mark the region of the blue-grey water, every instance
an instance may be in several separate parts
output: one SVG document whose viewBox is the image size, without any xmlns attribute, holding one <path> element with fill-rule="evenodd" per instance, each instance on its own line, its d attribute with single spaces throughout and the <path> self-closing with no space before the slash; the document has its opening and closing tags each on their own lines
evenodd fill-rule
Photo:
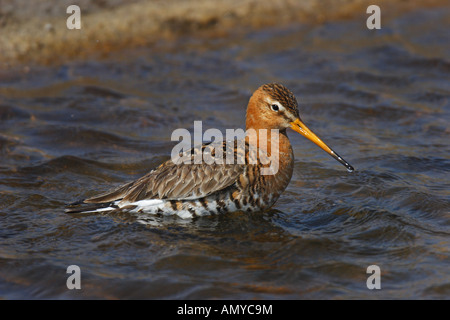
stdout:
<svg viewBox="0 0 450 320">
<path fill-rule="evenodd" d="M 381 30 L 367 30 L 364 19 L 312 25 L 295 24 L 216 38 L 187 37 L 159 43 L 151 47 L 118 52 L 101 59 L 72 62 L 56 67 L 28 67 L 15 73 L 0 73 L 0 298 L 9 299 L 130 299 L 135 298 L 162 299 L 450 299 L 450 172 L 450 62 L 449 9 L 416 10 L 384 23 Z M 169 157 L 172 147 L 171 132 L 179 127 L 192 130 L 194 121 L 203 120 L 203 128 L 244 128 L 245 107 L 253 90 L 267 82 L 281 82 L 297 95 L 302 120 L 356 169 L 352 174 L 316 146 L 291 130 L 289 134 L 296 157 L 292 182 L 271 211 L 262 213 L 236 213 L 185 220 L 176 217 L 144 216 L 124 214 L 64 214 L 64 206 L 69 202 L 99 193 L 139 177 Z M 82 290 L 69 290 L 66 286 L 68 265 L 80 266 Z M 366 285 L 369 265 L 379 265 L 381 272 L 381 290 L 369 290 Z"/>
</svg>

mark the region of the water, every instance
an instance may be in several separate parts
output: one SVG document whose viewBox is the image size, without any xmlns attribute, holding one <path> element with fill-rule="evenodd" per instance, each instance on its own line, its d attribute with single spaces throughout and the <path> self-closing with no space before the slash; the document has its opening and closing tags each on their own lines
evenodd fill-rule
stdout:
<svg viewBox="0 0 450 320">
<path fill-rule="evenodd" d="M 8 299 L 27 298 L 63 299 L 80 298 L 261 299 L 305 299 L 450 298 L 449 251 L 450 194 L 449 189 L 450 49 L 448 9 L 417 10 L 386 22 L 380 31 L 368 31 L 360 21 L 344 21 L 312 26 L 298 24 L 249 32 L 237 32 L 230 37 L 208 38 L 188 37 L 159 43 L 152 47 L 119 52 L 103 59 L 71 62 L 58 67 L 31 67 L 16 73 L 1 73 L 0 86 L 0 297 Z M 100 214 L 68 215 L 63 212 L 66 203 L 102 192 L 138 177 L 168 158 L 173 145 L 170 134 L 177 128 L 192 129 L 195 120 L 202 120 L 204 128 L 244 128 L 245 107 L 252 91 L 265 82 L 281 82 L 297 95 L 303 121 L 356 169 L 352 174 L 317 147 L 293 131 L 289 133 L 296 157 L 294 174 L 290 185 L 270 212 L 249 214 L 237 213 L 185 220 L 176 217 Z M 81 268 L 82 290 L 68 290 L 66 268 L 74 264 Z M 374 264 L 381 268 L 381 290 L 368 290 L 366 268 Z"/>
</svg>

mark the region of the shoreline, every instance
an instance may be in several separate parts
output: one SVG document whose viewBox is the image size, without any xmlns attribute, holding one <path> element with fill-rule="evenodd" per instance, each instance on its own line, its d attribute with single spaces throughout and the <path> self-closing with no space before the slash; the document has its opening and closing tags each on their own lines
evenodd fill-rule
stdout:
<svg viewBox="0 0 450 320">
<path fill-rule="evenodd" d="M 48 65 L 56 65 L 76 59 L 97 58 L 122 49 L 150 46 L 161 40 L 173 40 L 184 36 L 215 37 L 223 37 L 239 30 L 245 31 L 274 26 L 280 26 L 297 23 L 314 25 L 332 21 L 360 18 L 365 20 L 369 16 L 365 10 L 374 1 L 360 0 L 307 0 L 300 2 L 285 0 L 270 2 L 251 0 L 232 0 L 158 1 L 146 2 L 140 1 L 104 0 L 101 6 L 92 4 L 87 1 L 62 1 L 56 4 L 50 0 L 41 0 L 30 3 L 26 0 L 3 0 L 0 10 L 0 25 L 2 34 L 0 38 L 0 69 L 8 69 L 29 64 Z M 381 0 L 376 3 L 381 7 L 383 22 L 406 12 L 416 9 L 443 6 L 448 4 L 441 0 L 419 0 L 392 2 Z M 66 26 L 66 20 L 70 15 L 65 12 L 69 4 L 80 5 L 82 26 L 81 30 L 69 30 Z"/>
</svg>

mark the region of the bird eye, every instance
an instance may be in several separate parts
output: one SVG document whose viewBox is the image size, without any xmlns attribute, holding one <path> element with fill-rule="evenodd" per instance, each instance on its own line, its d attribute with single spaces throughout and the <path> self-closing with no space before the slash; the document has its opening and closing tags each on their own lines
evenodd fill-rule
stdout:
<svg viewBox="0 0 450 320">
<path fill-rule="evenodd" d="M 273 104 L 272 103 L 271 108 L 273 111 L 278 112 L 279 110 L 279 106 L 275 104 Z"/>
</svg>

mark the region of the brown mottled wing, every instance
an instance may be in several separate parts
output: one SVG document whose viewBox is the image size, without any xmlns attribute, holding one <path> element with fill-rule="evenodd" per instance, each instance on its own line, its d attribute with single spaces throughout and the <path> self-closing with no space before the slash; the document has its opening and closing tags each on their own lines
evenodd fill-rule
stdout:
<svg viewBox="0 0 450 320">
<path fill-rule="evenodd" d="M 198 164 L 193 163 L 195 155 L 199 150 L 204 151 L 206 147 L 215 156 L 215 150 L 212 145 L 204 145 L 198 148 L 192 149 L 184 155 L 191 159 L 191 163 L 180 162 L 176 164 L 171 160 L 167 161 L 141 178 L 133 182 L 127 184 L 114 191 L 92 198 L 86 199 L 84 203 L 103 203 L 118 200 L 128 201 L 132 202 L 147 199 L 166 199 L 171 200 L 196 199 L 204 197 L 229 186 L 236 182 L 240 175 L 244 173 L 246 166 L 240 162 L 236 161 L 236 155 L 243 155 L 242 150 L 237 151 L 237 145 L 235 144 L 234 149 L 235 153 L 234 164 L 218 164 L 215 162 L 211 164 L 204 163 Z M 222 145 L 224 151 L 222 155 L 226 155 L 225 140 Z"/>
</svg>

